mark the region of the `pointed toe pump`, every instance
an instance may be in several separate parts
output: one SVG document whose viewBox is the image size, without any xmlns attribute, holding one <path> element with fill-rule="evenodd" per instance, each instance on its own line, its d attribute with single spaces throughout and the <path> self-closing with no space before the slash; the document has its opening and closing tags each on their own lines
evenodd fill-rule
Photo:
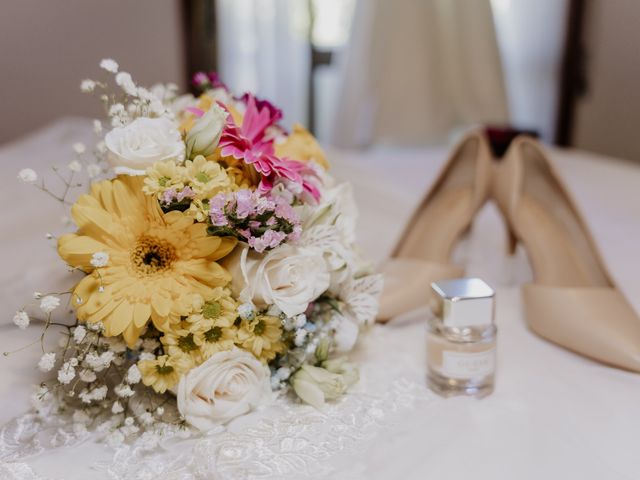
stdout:
<svg viewBox="0 0 640 480">
<path fill-rule="evenodd" d="M 457 242 L 469 228 L 477 211 L 486 202 L 491 185 L 492 159 L 488 142 L 482 132 L 475 131 L 466 135 L 454 148 L 447 162 L 424 199 L 411 217 L 390 258 L 382 267 L 385 278 L 385 286 L 381 297 L 378 321 L 384 321 L 430 303 L 430 283 L 437 280 L 456 278 L 464 276 L 464 269 L 451 263 L 451 255 Z"/>
<path fill-rule="evenodd" d="M 512 144 L 505 158 L 495 169 L 493 195 L 506 220 L 512 250 L 518 241 L 524 246 L 533 270 L 534 281 L 523 286 L 523 301 L 526 320 L 530 328 L 540 336 L 572 351 L 613 366 L 634 371 L 640 371 L 640 318 L 620 292 L 607 270 L 592 236 L 575 203 L 538 142 L 529 137 L 519 137 Z"/>
</svg>

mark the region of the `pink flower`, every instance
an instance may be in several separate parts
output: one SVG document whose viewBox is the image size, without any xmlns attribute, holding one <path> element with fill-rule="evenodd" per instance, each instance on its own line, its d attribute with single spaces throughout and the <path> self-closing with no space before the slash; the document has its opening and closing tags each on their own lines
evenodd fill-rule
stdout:
<svg viewBox="0 0 640 480">
<path fill-rule="evenodd" d="M 223 156 L 232 156 L 237 159 L 241 159 L 247 164 L 251 164 L 263 177 L 258 189 L 262 194 L 271 190 L 275 178 L 283 178 L 298 183 L 302 183 L 302 179 L 299 173 L 299 162 L 276 157 L 272 139 L 265 138 L 265 132 L 268 127 L 274 124 L 274 118 L 267 107 L 258 110 L 254 97 L 249 94 L 245 115 L 241 126 L 236 125 L 231 115 L 229 116 L 219 144 Z"/>
<path fill-rule="evenodd" d="M 267 109 L 271 118 L 270 124 L 272 125 L 276 123 L 283 118 L 282 110 L 273 105 L 272 103 L 267 100 L 254 97 L 249 93 L 245 93 L 241 98 L 241 101 L 248 105 L 250 99 L 253 98 L 253 99 L 258 110 L 262 110 Z"/>
</svg>

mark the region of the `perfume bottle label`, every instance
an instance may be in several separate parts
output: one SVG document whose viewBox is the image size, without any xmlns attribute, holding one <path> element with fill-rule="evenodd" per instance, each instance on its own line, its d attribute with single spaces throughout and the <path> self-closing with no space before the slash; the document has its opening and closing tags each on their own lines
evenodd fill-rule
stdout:
<svg viewBox="0 0 640 480">
<path fill-rule="evenodd" d="M 468 379 L 490 375 L 495 371 L 495 347 L 486 351 L 474 353 L 467 353 L 448 351 L 443 351 L 443 374 L 451 378 L 462 379 Z"/>
</svg>

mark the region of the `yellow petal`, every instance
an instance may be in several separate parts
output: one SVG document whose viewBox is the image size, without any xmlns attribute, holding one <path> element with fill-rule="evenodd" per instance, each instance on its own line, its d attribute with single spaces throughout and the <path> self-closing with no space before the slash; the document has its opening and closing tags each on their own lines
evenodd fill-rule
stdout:
<svg viewBox="0 0 640 480">
<path fill-rule="evenodd" d="M 124 332 L 127 327 L 132 323 L 134 308 L 127 300 L 123 300 L 113 311 L 104 322 L 105 324 L 105 335 L 109 337 L 119 335 Z"/>
<path fill-rule="evenodd" d="M 150 305 L 143 303 L 139 303 L 134 306 L 133 318 L 133 322 L 137 328 L 141 328 L 147 323 L 150 318 L 151 314 L 151 309 Z"/>
<path fill-rule="evenodd" d="M 108 248 L 101 242 L 90 237 L 73 234 L 66 234 L 59 238 L 58 243 L 58 252 L 61 258 L 65 260 L 69 265 L 87 270 L 91 270 L 93 268 L 90 263 L 92 257 L 94 253 L 104 251 L 108 252 Z"/>
</svg>

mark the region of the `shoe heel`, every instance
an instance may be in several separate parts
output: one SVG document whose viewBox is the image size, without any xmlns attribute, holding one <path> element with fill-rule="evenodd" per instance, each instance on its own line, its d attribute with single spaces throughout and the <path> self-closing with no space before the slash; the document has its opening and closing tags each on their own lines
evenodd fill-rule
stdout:
<svg viewBox="0 0 640 480">
<path fill-rule="evenodd" d="M 517 247 L 518 241 L 518 239 L 514 232 L 511 228 L 507 228 L 507 251 L 508 255 L 512 256 L 515 255 Z"/>
</svg>

